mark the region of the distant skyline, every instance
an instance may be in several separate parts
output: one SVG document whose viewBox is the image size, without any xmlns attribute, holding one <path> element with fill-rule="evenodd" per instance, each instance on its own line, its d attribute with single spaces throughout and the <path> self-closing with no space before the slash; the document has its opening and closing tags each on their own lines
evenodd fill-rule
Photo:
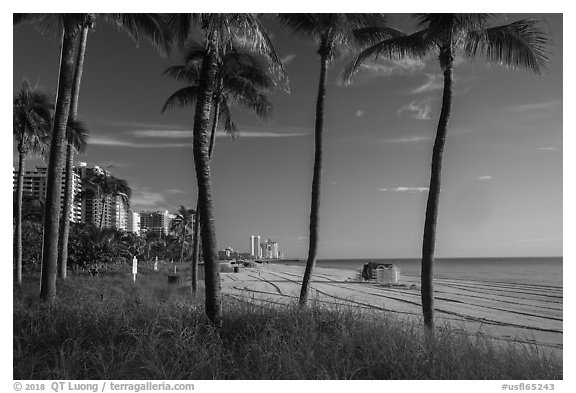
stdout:
<svg viewBox="0 0 576 393">
<path fill-rule="evenodd" d="M 437 257 L 530 256 L 562 256 L 563 66 L 562 14 L 507 14 L 507 22 L 527 17 L 546 19 L 553 35 L 554 47 L 547 73 L 541 77 L 522 71 L 476 63 L 458 62 L 455 71 L 455 95 L 445 154 L 437 240 Z M 420 253 L 431 151 L 440 106 L 441 74 L 436 60 L 370 63 L 347 87 L 340 82 L 340 72 L 350 57 L 334 62 L 329 71 L 326 100 L 323 189 L 321 212 L 319 258 L 418 258 Z M 232 112 L 242 136 L 236 142 L 219 132 L 212 167 L 212 176 L 218 249 L 246 250 L 249 236 L 256 233 L 279 242 L 286 258 L 306 257 L 313 153 L 313 132 L 319 65 L 315 45 L 281 28 L 269 18 L 265 23 L 290 76 L 290 94 L 273 91 L 274 117 L 266 123 L 235 107 Z M 180 63 L 180 54 L 162 60 L 146 41 L 137 46 L 126 36 L 99 22 L 89 36 L 78 111 L 91 132 L 88 151 L 76 158 L 91 165 L 112 165 L 113 174 L 128 181 L 134 190 L 133 210 L 176 210 L 180 204 L 195 208 L 196 185 L 191 146 L 193 108 L 159 114 L 164 100 L 182 84 L 161 75 L 166 67 Z M 24 76 L 52 95 L 57 85 L 59 51 L 57 39 L 42 36 L 28 24 L 13 29 L 13 93 L 20 88 Z M 391 15 L 391 25 L 411 31 L 408 15 Z M 32 169 L 39 160 L 28 160 L 27 169 Z"/>
</svg>

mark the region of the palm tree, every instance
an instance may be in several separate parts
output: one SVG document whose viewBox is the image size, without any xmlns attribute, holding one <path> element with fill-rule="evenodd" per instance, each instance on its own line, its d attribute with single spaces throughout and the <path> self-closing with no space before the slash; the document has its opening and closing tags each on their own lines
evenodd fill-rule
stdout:
<svg viewBox="0 0 576 393">
<path fill-rule="evenodd" d="M 74 177 L 73 167 L 74 151 L 83 152 L 87 144 L 88 138 L 88 130 L 82 122 L 75 119 L 75 115 L 72 112 L 68 122 L 67 133 L 67 144 L 65 177 L 65 189 L 63 203 L 63 209 L 60 224 L 58 261 L 58 277 L 65 280 L 67 274 L 68 242 L 70 227 L 70 217 L 72 209 L 74 195 L 73 194 L 73 185 Z"/>
<path fill-rule="evenodd" d="M 17 183 L 16 190 L 14 248 L 14 252 L 16 259 L 16 267 L 15 276 L 18 287 L 22 285 L 22 229 L 23 183 L 25 164 L 25 158 L 30 152 L 43 150 L 46 146 L 48 131 L 50 126 L 51 112 L 52 105 L 47 95 L 31 87 L 28 80 L 24 79 L 21 89 L 15 97 L 13 107 L 13 134 L 15 138 L 19 157 L 18 162 Z"/>
<path fill-rule="evenodd" d="M 322 165 L 324 109 L 328 66 L 339 51 L 345 51 L 352 46 L 360 46 L 399 34 L 396 30 L 386 26 L 386 21 L 382 14 L 278 14 L 280 21 L 287 27 L 318 44 L 317 52 L 320 57 L 320 75 L 316 107 L 314 164 L 311 197 L 311 205 L 309 225 L 309 246 L 307 262 L 301 288 L 299 303 L 302 308 L 306 305 L 308 296 L 310 281 L 317 257 L 319 236 L 319 221 Z"/>
<path fill-rule="evenodd" d="M 232 120 L 230 107 L 233 102 L 237 102 L 260 117 L 270 117 L 272 109 L 272 104 L 263 91 L 268 91 L 272 89 L 274 83 L 257 56 L 248 52 L 234 49 L 218 57 L 218 64 L 216 72 L 216 86 L 214 91 L 213 100 L 214 113 L 208 153 L 208 158 L 211 162 L 214 153 L 216 131 L 219 120 L 223 115 L 225 132 L 234 137 L 239 133 L 238 129 Z M 184 61 L 184 65 L 173 66 L 166 69 L 164 73 L 176 79 L 186 82 L 187 86 L 173 93 L 167 100 L 162 109 L 162 114 L 166 109 L 178 106 L 186 106 L 196 102 L 199 88 L 202 60 L 206 53 L 205 45 L 194 43 L 188 47 Z M 194 295 L 197 290 L 197 273 L 199 257 L 199 235 L 200 228 L 199 205 L 199 198 L 197 204 L 194 225 L 193 238 L 192 283 L 191 288 Z"/>
<path fill-rule="evenodd" d="M 189 209 L 182 205 L 181 205 L 176 215 L 175 219 L 171 222 L 171 226 L 170 230 L 176 232 L 180 232 L 180 241 L 181 245 L 180 258 L 180 263 L 182 263 L 184 255 L 185 244 L 186 234 L 189 229 L 192 224 L 193 226 L 195 210 Z"/>
<path fill-rule="evenodd" d="M 495 16 L 490 14 L 417 14 L 416 17 L 420 30 L 408 36 L 389 39 L 376 44 L 362 51 L 348 68 L 346 74 L 349 78 L 366 59 L 380 57 L 397 58 L 407 55 L 422 57 L 431 52 L 435 53 L 438 57 L 444 80 L 443 88 L 442 103 L 432 155 L 431 175 L 426 209 L 422 251 L 421 280 L 421 294 L 424 323 L 430 332 L 434 330 L 434 318 L 433 272 L 436 229 L 440 193 L 442 160 L 448 124 L 451 112 L 454 59 L 457 54 L 473 59 L 480 56 L 490 62 L 504 65 L 513 68 L 524 68 L 537 74 L 541 74 L 548 59 L 547 52 L 550 37 L 537 20 L 522 20 L 504 25 L 489 27 Z"/>
<path fill-rule="evenodd" d="M 126 180 L 115 177 L 106 170 L 101 173 L 96 174 L 86 181 L 85 185 L 88 191 L 94 194 L 96 198 L 99 198 L 101 207 L 100 218 L 98 228 L 102 229 L 108 200 L 119 197 L 128 210 L 132 191 Z"/>
<path fill-rule="evenodd" d="M 53 302 L 56 295 L 56 279 L 59 236 L 59 208 L 60 188 L 64 157 L 65 134 L 72 102 L 77 101 L 79 90 L 79 83 L 76 84 L 77 88 L 73 91 L 74 77 L 81 78 L 83 61 L 77 63 L 79 69 L 75 68 L 74 50 L 75 42 L 81 31 L 84 42 L 80 47 L 86 43 L 87 26 L 91 26 L 95 14 L 13 14 L 13 20 L 14 26 L 27 21 L 34 23 L 42 29 L 54 29 L 55 25 L 61 33 L 62 39 L 57 99 L 54 117 L 47 179 L 46 210 L 44 222 L 44 232 L 41 289 L 41 299 L 48 302 Z M 169 41 L 165 36 L 164 19 L 157 14 L 107 14 L 103 17 L 115 26 L 127 32 L 137 42 L 142 33 L 162 52 L 166 52 L 169 47 Z"/>
<path fill-rule="evenodd" d="M 70 109 L 66 138 L 67 146 L 66 154 L 65 191 L 64 195 L 62 216 L 60 221 L 57 264 L 59 278 L 65 279 L 67 275 L 68 242 L 70 227 L 70 219 L 72 199 L 73 181 L 73 161 L 74 149 L 80 152 L 84 149 L 87 143 L 87 137 L 88 133 L 83 124 L 75 124 L 77 119 L 79 93 L 85 55 L 87 44 L 88 33 L 94 22 L 94 14 L 87 14 L 83 23 L 80 27 L 80 32 L 77 45 L 75 67 L 74 71 Z"/>
<path fill-rule="evenodd" d="M 126 243 L 121 240 L 121 232 L 114 228 L 107 228 L 101 229 L 89 224 L 85 229 L 81 236 L 83 245 L 82 256 L 82 263 L 88 266 L 93 266 L 97 264 L 103 264 L 116 263 L 122 261 L 126 262 L 130 261 L 131 255 Z"/>
<path fill-rule="evenodd" d="M 215 230 L 209 157 L 208 129 L 216 84 L 216 77 L 218 66 L 218 58 L 226 53 L 232 42 L 240 36 L 244 39 L 244 43 L 256 52 L 266 54 L 272 64 L 283 71 L 280 61 L 274 51 L 270 41 L 257 15 L 253 14 L 179 14 L 169 16 L 167 22 L 172 34 L 178 37 L 180 44 L 185 41 L 193 24 L 199 24 L 205 35 L 206 52 L 202 60 L 201 70 L 195 112 L 193 132 L 193 151 L 198 187 L 199 198 L 198 209 L 201 220 L 201 231 L 205 278 L 205 298 L 206 312 L 209 319 L 215 326 L 220 327 L 222 322 L 222 316 L 220 292 L 220 279 Z"/>
</svg>

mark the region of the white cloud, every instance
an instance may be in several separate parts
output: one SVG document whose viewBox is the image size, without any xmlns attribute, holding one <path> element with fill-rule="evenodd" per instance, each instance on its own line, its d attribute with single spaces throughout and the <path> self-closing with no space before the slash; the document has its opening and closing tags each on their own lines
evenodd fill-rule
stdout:
<svg viewBox="0 0 576 393">
<path fill-rule="evenodd" d="M 163 194 L 157 192 L 153 192 L 146 189 L 136 190 L 131 199 L 131 204 L 135 210 L 142 209 L 155 209 L 162 208 L 167 205 L 165 198 Z"/>
<path fill-rule="evenodd" d="M 485 180 L 489 180 L 493 179 L 493 176 L 489 175 L 481 175 L 483 176 L 478 176 L 477 179 L 482 181 Z"/>
<path fill-rule="evenodd" d="M 443 87 L 443 82 L 441 76 L 436 75 L 432 74 L 426 74 L 427 79 L 425 83 L 417 88 L 411 91 L 410 94 L 418 94 L 427 92 L 435 90 L 441 90 Z"/>
<path fill-rule="evenodd" d="M 556 152 L 564 150 L 561 148 L 549 146 L 547 147 L 540 147 L 536 150 L 550 152 Z"/>
<path fill-rule="evenodd" d="M 291 137 L 306 136 L 310 134 L 307 132 L 282 132 L 260 131 L 243 131 L 241 130 L 239 134 L 240 138 L 280 138 Z M 217 136 L 229 136 L 223 132 L 219 133 L 221 134 L 217 134 Z"/>
<path fill-rule="evenodd" d="M 89 136 L 89 145 L 94 146 L 122 147 L 129 148 L 173 148 L 190 147 L 193 145 L 190 143 L 159 143 L 147 144 L 137 143 L 129 141 L 117 139 L 111 137 L 103 136 Z"/>
<path fill-rule="evenodd" d="M 291 54 L 287 55 L 280 59 L 280 60 L 284 66 L 290 63 L 296 58 L 296 54 L 292 53 L 294 54 Z"/>
<path fill-rule="evenodd" d="M 363 116 L 364 115 L 364 111 L 359 109 L 356 112 L 355 116 L 358 118 Z"/>
<path fill-rule="evenodd" d="M 382 77 L 394 75 L 411 74 L 425 68 L 426 64 L 422 60 L 410 58 L 404 58 L 399 60 L 391 60 L 381 59 L 377 62 L 373 61 L 368 61 L 362 64 L 359 71 L 364 75 L 371 77 Z"/>
<path fill-rule="evenodd" d="M 414 193 L 419 193 L 428 191 L 428 187 L 411 187 L 399 186 L 401 187 L 391 188 L 381 188 L 378 190 L 383 191 L 403 192 Z"/>
<path fill-rule="evenodd" d="M 411 136 L 396 138 L 386 139 L 381 141 L 381 142 L 388 143 L 404 143 L 419 142 L 432 140 L 432 136 L 421 135 L 417 135 L 415 136 Z"/>
<path fill-rule="evenodd" d="M 397 111 L 397 115 L 401 116 L 403 112 L 408 112 L 410 116 L 416 119 L 423 120 L 429 120 L 432 109 L 432 100 L 429 98 L 419 100 L 412 100 L 409 104 L 404 106 Z"/>
<path fill-rule="evenodd" d="M 136 130 L 130 131 L 130 135 L 131 134 L 136 137 L 161 138 L 191 138 L 193 131 L 191 130 L 170 130 L 146 129 L 144 130 Z"/>
<path fill-rule="evenodd" d="M 539 110 L 547 110 L 558 107 L 562 107 L 562 101 L 558 100 L 553 100 L 551 101 L 538 103 L 518 105 L 506 108 L 507 111 L 520 112 L 529 112 Z"/>
<path fill-rule="evenodd" d="M 434 139 L 434 134 L 424 135 L 414 135 L 394 138 L 382 139 L 377 142 L 384 143 L 413 143 L 430 141 Z M 448 131 L 448 136 L 452 137 L 453 136 L 461 135 L 466 134 L 473 132 L 471 129 L 457 129 L 453 131 Z"/>
<path fill-rule="evenodd" d="M 177 194 L 187 194 L 187 191 L 186 191 L 179 189 L 169 189 L 165 191 L 166 193 Z"/>
<path fill-rule="evenodd" d="M 148 123 L 127 121 L 123 121 L 105 120 L 97 119 L 95 121 L 101 124 L 114 127 L 134 128 L 153 129 L 162 129 L 166 130 L 177 129 L 181 128 L 180 126 L 164 124 L 154 123 Z"/>
<path fill-rule="evenodd" d="M 193 135 L 193 130 L 158 130 L 150 129 L 148 130 L 137 130 L 131 131 L 132 135 L 138 138 L 166 138 L 181 139 L 186 138 L 191 139 Z M 292 137 L 308 135 L 308 133 L 294 130 L 268 131 L 246 130 L 240 130 L 239 136 L 242 138 L 275 138 Z M 216 138 L 226 137 L 230 136 L 223 131 L 220 130 L 216 132 Z"/>
</svg>

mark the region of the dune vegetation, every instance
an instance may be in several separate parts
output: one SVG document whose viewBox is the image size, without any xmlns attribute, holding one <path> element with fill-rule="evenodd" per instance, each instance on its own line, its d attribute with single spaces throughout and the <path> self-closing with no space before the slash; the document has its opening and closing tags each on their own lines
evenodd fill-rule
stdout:
<svg viewBox="0 0 576 393">
<path fill-rule="evenodd" d="M 38 276 L 24 275 L 23 288 L 14 291 L 14 355 L 13 370 L 15 379 L 531 379 L 550 380 L 563 378 L 561 361 L 530 346 L 503 346 L 448 326 L 438 326 L 433 339 L 426 338 L 422 325 L 403 321 L 382 313 L 368 313 L 348 307 L 328 307 L 312 302 L 307 309 L 300 309 L 296 302 L 289 306 L 274 306 L 223 298 L 224 322 L 220 330 L 210 324 L 203 310 L 203 297 L 192 300 L 188 284 L 168 285 L 166 279 L 167 265 L 158 272 L 143 266 L 134 284 L 129 268 L 120 268 L 94 278 L 82 272 L 59 284 L 59 298 L 52 306 L 37 302 Z M 187 275 L 182 265 L 178 270 Z"/>
</svg>

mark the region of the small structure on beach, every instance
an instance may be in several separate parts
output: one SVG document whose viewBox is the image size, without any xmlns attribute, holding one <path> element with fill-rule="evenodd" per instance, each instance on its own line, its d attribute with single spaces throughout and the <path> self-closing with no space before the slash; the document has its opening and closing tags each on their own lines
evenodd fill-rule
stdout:
<svg viewBox="0 0 576 393">
<path fill-rule="evenodd" d="M 378 284 L 384 285 L 389 284 L 395 284 L 399 281 L 400 272 L 398 268 L 394 265 L 390 263 L 383 263 L 369 262 L 363 266 L 361 276 L 363 280 L 374 281 Z"/>
</svg>

